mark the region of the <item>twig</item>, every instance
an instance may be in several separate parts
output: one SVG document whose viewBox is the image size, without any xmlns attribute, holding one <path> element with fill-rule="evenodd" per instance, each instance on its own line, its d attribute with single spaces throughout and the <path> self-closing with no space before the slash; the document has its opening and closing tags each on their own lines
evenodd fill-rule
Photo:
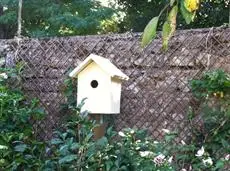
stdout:
<svg viewBox="0 0 230 171">
<path fill-rule="evenodd" d="M 19 0 L 18 7 L 18 26 L 17 33 L 17 37 L 21 37 L 21 33 L 22 23 L 22 8 L 23 0 Z"/>
<path fill-rule="evenodd" d="M 208 48 L 208 42 L 210 35 L 211 31 L 213 34 L 213 26 L 209 31 L 209 32 L 206 38 L 206 51 Z M 206 69 L 208 70 L 210 65 L 210 56 L 208 53 L 207 65 Z"/>
</svg>

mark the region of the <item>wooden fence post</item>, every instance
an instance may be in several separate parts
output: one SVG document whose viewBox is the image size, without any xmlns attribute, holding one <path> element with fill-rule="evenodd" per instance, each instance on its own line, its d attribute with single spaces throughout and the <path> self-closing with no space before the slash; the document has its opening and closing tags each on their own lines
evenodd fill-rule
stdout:
<svg viewBox="0 0 230 171">
<path fill-rule="evenodd" d="M 96 121 L 96 122 L 99 126 L 98 125 L 95 129 L 94 127 L 93 133 L 94 131 L 94 138 L 95 140 L 99 139 L 105 135 L 106 127 L 106 123 L 104 123 L 103 119 L 103 115 L 101 114 L 92 114 L 91 117 L 92 119 Z"/>
</svg>

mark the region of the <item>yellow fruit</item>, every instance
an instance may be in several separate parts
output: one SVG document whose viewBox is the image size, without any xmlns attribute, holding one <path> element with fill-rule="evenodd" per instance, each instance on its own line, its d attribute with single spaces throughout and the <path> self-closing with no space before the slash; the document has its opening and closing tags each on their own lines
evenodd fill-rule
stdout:
<svg viewBox="0 0 230 171">
<path fill-rule="evenodd" d="M 184 5 L 186 9 L 190 12 L 194 12 L 195 11 L 199 8 L 200 0 L 184 0 Z"/>
</svg>

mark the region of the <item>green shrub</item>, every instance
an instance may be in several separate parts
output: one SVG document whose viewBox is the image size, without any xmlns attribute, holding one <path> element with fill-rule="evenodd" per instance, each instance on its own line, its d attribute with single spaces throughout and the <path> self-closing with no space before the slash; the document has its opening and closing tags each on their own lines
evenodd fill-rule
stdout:
<svg viewBox="0 0 230 171">
<path fill-rule="evenodd" d="M 222 70 L 218 70 L 205 73 L 200 79 L 195 79 L 190 82 L 192 92 L 200 104 L 198 111 L 197 106 L 193 109 L 190 110 L 188 119 L 191 124 L 192 134 L 186 143 L 182 141 L 183 142 L 176 145 L 173 141 L 168 144 L 167 147 L 169 153 L 174 154 L 174 162 L 175 166 L 178 170 L 182 168 L 186 168 L 186 170 L 191 170 L 204 171 L 209 170 L 211 171 L 226 170 L 226 167 L 229 167 L 230 157 L 230 76 Z"/>
<path fill-rule="evenodd" d="M 3 170 L 33 170 L 39 167 L 42 163 L 41 157 L 45 148 L 44 143 L 37 141 L 35 138 L 31 122 L 36 120 L 41 119 L 44 114 L 43 110 L 38 107 L 38 101 L 35 99 L 28 101 L 21 91 L 19 87 L 20 79 L 18 76 L 18 71 L 14 70 L 0 68 L 0 73 L 0 168 Z"/>
<path fill-rule="evenodd" d="M 191 87 L 195 97 L 200 101 L 200 110 L 198 114 L 201 116 L 201 127 L 193 126 L 193 133 L 194 137 L 193 139 L 193 143 L 200 147 L 203 147 L 205 151 L 204 156 L 200 156 L 199 159 L 203 161 L 208 159 L 212 161 L 213 165 L 208 167 L 213 170 L 217 170 L 223 167 L 229 162 L 229 159 L 226 160 L 226 156 L 230 155 L 230 75 L 221 70 L 206 72 L 200 80 L 191 80 Z M 196 112 L 190 114 L 191 120 L 196 117 Z M 202 169 L 204 170 L 208 168 L 207 167 Z"/>
<path fill-rule="evenodd" d="M 68 169 L 77 170 L 105 170 L 111 171 L 124 170 L 131 171 L 140 170 L 153 171 L 157 170 L 162 171 L 169 171 L 173 169 L 170 163 L 170 158 L 161 153 L 161 149 L 158 143 L 154 143 L 153 139 L 147 136 L 146 131 L 130 129 L 125 129 L 117 134 L 112 128 L 107 129 L 106 135 L 96 141 L 93 136 L 93 130 L 97 125 L 94 121 L 89 119 L 87 112 L 81 113 L 79 107 L 73 108 L 71 105 L 71 108 L 74 112 L 70 120 L 64 124 L 61 130 L 55 132 L 55 137 L 50 141 L 51 153 L 50 159 L 46 161 L 46 168 L 50 170 L 64 170 Z"/>
</svg>

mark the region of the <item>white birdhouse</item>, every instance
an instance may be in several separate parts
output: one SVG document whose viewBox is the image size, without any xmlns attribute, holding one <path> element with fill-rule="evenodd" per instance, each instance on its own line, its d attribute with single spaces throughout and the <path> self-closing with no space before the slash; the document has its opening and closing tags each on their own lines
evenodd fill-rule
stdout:
<svg viewBox="0 0 230 171">
<path fill-rule="evenodd" d="M 78 93 L 77 102 L 80 103 L 82 99 L 87 98 L 84 105 L 82 110 L 86 110 L 93 114 L 120 114 L 120 104 L 121 88 L 121 84 L 123 80 L 127 80 L 130 78 L 127 76 L 114 65 L 107 59 L 93 54 L 91 54 L 77 67 L 68 75 L 71 77 L 78 77 L 78 87 L 77 89 Z"/>
</svg>

